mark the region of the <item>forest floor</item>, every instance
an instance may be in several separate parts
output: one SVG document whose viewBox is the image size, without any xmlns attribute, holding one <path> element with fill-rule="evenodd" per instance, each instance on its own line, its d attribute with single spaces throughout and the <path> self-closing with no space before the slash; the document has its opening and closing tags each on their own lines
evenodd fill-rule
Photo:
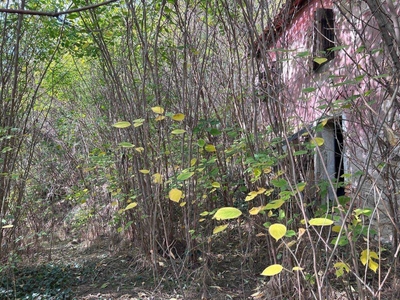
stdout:
<svg viewBox="0 0 400 300">
<path fill-rule="evenodd" d="M 187 264 L 183 267 L 180 259 L 164 258 L 160 256 L 158 273 L 155 277 L 148 261 L 139 255 L 135 255 L 135 250 L 124 248 L 112 249 L 109 238 L 103 237 L 89 244 L 77 240 L 56 242 L 52 247 L 43 247 L 43 251 L 32 254 L 30 258 L 16 263 L 14 267 L 0 268 L 0 299 L 105 299 L 109 300 L 120 299 L 142 300 L 155 299 L 190 299 L 265 299 L 253 295 L 263 295 L 254 290 L 257 285 L 262 284 L 263 279 L 244 270 L 242 266 L 242 259 L 228 251 L 217 255 L 210 259 L 208 264 L 201 263 Z"/>
</svg>

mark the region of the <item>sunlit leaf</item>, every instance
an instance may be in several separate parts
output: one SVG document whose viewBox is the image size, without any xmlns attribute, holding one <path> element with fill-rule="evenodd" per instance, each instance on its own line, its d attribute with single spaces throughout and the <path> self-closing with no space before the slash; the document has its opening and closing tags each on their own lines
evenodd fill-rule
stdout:
<svg viewBox="0 0 400 300">
<path fill-rule="evenodd" d="M 214 216 L 212 217 L 215 218 L 217 220 L 221 220 L 234 219 L 238 218 L 242 213 L 239 209 L 232 207 L 225 207 L 218 209 Z"/>
<path fill-rule="evenodd" d="M 2 226 L 2 229 L 5 229 L 14 227 L 14 225 L 10 224 Z"/>
<path fill-rule="evenodd" d="M 294 271 L 301 271 L 304 269 L 298 266 L 296 266 L 291 269 Z"/>
<path fill-rule="evenodd" d="M 338 262 L 334 264 L 335 269 L 336 267 L 336 271 L 335 273 L 337 277 L 342 277 L 340 276 L 344 275 L 344 272 L 350 272 L 350 268 L 349 265 L 343 262 Z"/>
<path fill-rule="evenodd" d="M 268 229 L 271 236 L 277 241 L 283 237 L 285 236 L 287 229 L 285 225 L 281 224 L 272 224 Z"/>
<path fill-rule="evenodd" d="M 296 186 L 299 192 L 302 192 L 305 188 L 306 184 L 305 182 L 301 182 L 296 185 Z"/>
<path fill-rule="evenodd" d="M 157 184 L 162 184 L 162 175 L 160 173 L 156 173 L 152 175 L 153 178 L 153 182 Z"/>
<path fill-rule="evenodd" d="M 144 150 L 144 148 L 142 147 L 136 147 L 135 150 L 140 153 L 142 153 Z"/>
<path fill-rule="evenodd" d="M 154 119 L 157 121 L 161 121 L 165 119 L 165 116 L 161 115 L 159 116 L 158 116 Z"/>
<path fill-rule="evenodd" d="M 320 137 L 316 137 L 311 140 L 311 144 L 315 146 L 322 146 L 324 143 L 324 139 Z"/>
<path fill-rule="evenodd" d="M 178 121 L 183 121 L 185 117 L 185 115 L 181 113 L 178 113 L 172 116 L 172 118 L 173 120 Z"/>
<path fill-rule="evenodd" d="M 177 176 L 177 180 L 182 181 L 186 180 L 193 176 L 194 174 L 194 172 L 182 172 L 181 174 Z"/>
<path fill-rule="evenodd" d="M 145 120 L 146 119 L 135 119 L 134 121 L 133 119 L 134 127 L 138 127 L 142 125 L 143 125 L 143 124 Z"/>
<path fill-rule="evenodd" d="M 172 189 L 171 189 L 169 193 L 169 199 L 175 202 L 179 202 L 182 196 L 182 191 L 178 189 L 174 189 L 176 188 Z"/>
<path fill-rule="evenodd" d="M 140 170 L 139 171 L 139 172 L 145 174 L 149 174 L 150 171 L 146 169 L 142 169 Z"/>
<path fill-rule="evenodd" d="M 153 112 L 159 114 L 163 114 L 164 112 L 164 108 L 163 108 L 159 106 L 156 106 L 151 108 Z"/>
<path fill-rule="evenodd" d="M 220 188 L 221 186 L 219 182 L 214 182 L 210 185 L 212 185 L 212 187 L 216 188 Z"/>
<path fill-rule="evenodd" d="M 325 218 L 314 218 L 309 220 L 309 224 L 313 226 L 329 226 L 333 224 L 334 223 L 333 220 L 332 220 Z"/>
<path fill-rule="evenodd" d="M 373 260 L 374 259 L 379 259 L 378 254 L 375 252 L 368 249 L 361 251 L 360 261 L 362 262 L 363 266 L 364 265 L 368 264 L 368 266 L 372 271 L 376 272 L 379 266 L 380 265 Z"/>
<path fill-rule="evenodd" d="M 265 207 L 261 206 L 258 206 L 260 207 L 252 207 L 254 208 L 250 209 L 249 214 L 252 215 L 256 215 Z"/>
<path fill-rule="evenodd" d="M 209 212 L 207 211 L 203 211 L 205 212 L 200 213 L 200 216 L 204 216 L 202 217 L 209 215 Z"/>
<path fill-rule="evenodd" d="M 118 128 L 126 128 L 132 125 L 131 124 L 131 123 L 127 121 L 122 121 L 118 122 L 112 125 L 113 127 Z"/>
<path fill-rule="evenodd" d="M 245 199 L 245 201 L 250 201 L 254 199 L 258 194 L 256 191 L 252 191 L 249 193 L 248 194 Z"/>
<path fill-rule="evenodd" d="M 211 144 L 208 144 L 205 146 L 205 150 L 208 152 L 216 152 L 216 148 L 215 146 Z"/>
<path fill-rule="evenodd" d="M 265 206 L 265 210 L 277 209 L 281 207 L 284 203 L 286 201 L 280 199 L 272 201 Z"/>
<path fill-rule="evenodd" d="M 134 145 L 128 142 L 120 142 L 118 145 L 124 148 L 130 148 L 134 147 Z"/>
<path fill-rule="evenodd" d="M 213 234 L 219 233 L 220 232 L 224 230 L 228 227 L 228 224 L 224 225 L 216 226 L 213 230 Z"/>
<path fill-rule="evenodd" d="M 315 59 L 314 57 L 314 62 L 319 63 L 317 64 L 322 64 L 326 62 L 327 62 L 327 58 L 320 57 L 316 57 Z"/>
<path fill-rule="evenodd" d="M 192 159 L 191 160 L 190 165 L 193 166 L 196 164 L 197 160 L 198 159 L 194 158 Z"/>
<path fill-rule="evenodd" d="M 180 202 L 180 207 L 182 207 L 186 205 L 186 202 L 182 202 L 181 204 Z"/>
<path fill-rule="evenodd" d="M 138 204 L 137 202 L 133 202 L 133 203 L 128 204 L 125 208 L 124 210 L 128 210 L 136 207 Z"/>
<path fill-rule="evenodd" d="M 305 235 L 304 234 L 306 231 L 307 230 L 303 228 L 299 228 L 298 231 L 298 238 L 301 238 L 303 236 L 301 235 Z"/>
<path fill-rule="evenodd" d="M 276 264 L 272 265 L 263 270 L 263 273 L 262 271 L 261 275 L 266 276 L 273 276 L 279 274 L 283 270 L 283 266 L 279 264 Z"/>
<path fill-rule="evenodd" d="M 182 129 L 174 129 L 176 130 L 172 130 L 171 133 L 171 134 L 178 135 L 182 134 L 186 132 L 186 130 Z"/>
</svg>

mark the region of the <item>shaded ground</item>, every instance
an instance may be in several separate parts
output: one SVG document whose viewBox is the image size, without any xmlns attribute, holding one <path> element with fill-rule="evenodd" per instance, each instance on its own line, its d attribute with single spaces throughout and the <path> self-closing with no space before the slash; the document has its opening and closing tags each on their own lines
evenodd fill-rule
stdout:
<svg viewBox="0 0 400 300">
<path fill-rule="evenodd" d="M 51 249 L 47 248 L 42 253 L 33 255 L 29 262 L 18 263 L 1 269 L 0 292 L 0 299 L 172 299 L 251 299 L 252 289 L 257 283 L 257 276 L 244 275 L 240 257 L 219 255 L 208 259 L 210 264 L 194 264 L 184 269 L 179 259 L 160 258 L 158 274 L 156 278 L 147 260 L 140 256 L 134 254 L 134 249 L 110 250 L 108 238 L 102 238 L 88 246 L 77 241 L 67 242 L 60 242 Z M 212 273 L 208 266 L 212 264 Z"/>
</svg>

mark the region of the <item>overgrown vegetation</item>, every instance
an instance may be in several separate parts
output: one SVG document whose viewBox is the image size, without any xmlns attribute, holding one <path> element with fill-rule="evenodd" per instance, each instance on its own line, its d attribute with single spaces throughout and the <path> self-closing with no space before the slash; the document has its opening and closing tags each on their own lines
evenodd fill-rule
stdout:
<svg viewBox="0 0 400 300">
<path fill-rule="evenodd" d="M 107 245 L 102 248 L 109 256 L 123 249 L 142 262 L 136 272 L 150 272 L 153 286 L 179 291 L 183 298 L 216 297 L 215 287 L 235 289 L 236 298 L 283 299 L 393 299 L 398 296 L 399 204 L 398 63 L 398 47 L 396 3 L 385 1 L 386 15 L 375 8 L 382 1 L 333 1 L 340 21 L 352 25 L 357 48 L 339 39 L 331 52 L 353 62 L 344 72 L 348 77 L 321 71 L 297 91 L 290 84 L 290 68 L 308 70 L 311 64 L 326 64 L 326 58 L 314 57 L 312 51 L 272 47 L 267 42 L 279 38 L 272 29 L 277 15 L 281 14 L 281 29 L 289 28 L 294 12 L 279 1 L 110 1 L 95 8 L 81 9 L 87 2 L 74 0 L 68 8 L 62 1 L 8 2 L 1 6 L 12 11 L 1 12 L 2 40 L 0 51 L 1 88 L 0 151 L 0 222 L 0 259 L 3 265 L 1 291 L 7 298 L 72 297 L 78 271 L 67 265 L 32 263 L 45 252 L 49 261 L 56 259 L 53 249 L 69 240 L 89 248 L 106 237 Z M 327 148 L 327 132 L 337 132 L 335 146 L 341 158 L 332 175 L 324 157 Z M 40 11 L 73 10 L 57 17 L 19 14 L 14 9 Z M 360 7 L 370 10 L 373 23 L 358 24 Z M 368 27 L 384 40 L 384 46 L 369 42 Z M 308 119 L 299 111 L 305 107 L 318 112 L 318 118 Z M 387 21 L 389 36 L 377 25 Z M 236 284 L 224 283 L 224 277 Z"/>
</svg>

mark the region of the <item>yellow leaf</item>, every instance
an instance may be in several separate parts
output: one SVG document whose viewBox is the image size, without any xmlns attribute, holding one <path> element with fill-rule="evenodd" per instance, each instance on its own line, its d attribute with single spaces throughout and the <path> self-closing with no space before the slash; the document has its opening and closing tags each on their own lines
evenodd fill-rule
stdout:
<svg viewBox="0 0 400 300">
<path fill-rule="evenodd" d="M 249 193 L 248 194 L 245 199 L 245 201 L 250 201 L 254 199 L 258 194 L 256 191 L 252 191 Z"/>
<path fill-rule="evenodd" d="M 347 273 L 350 272 L 350 268 L 347 263 L 342 262 L 338 262 L 334 264 L 335 269 L 336 267 L 336 271 L 335 273 L 337 277 L 340 277 L 345 274 L 343 273 L 346 271 Z"/>
<path fill-rule="evenodd" d="M 315 146 L 322 146 L 324 143 L 324 139 L 320 137 L 316 137 L 312 139 L 311 144 Z"/>
<path fill-rule="evenodd" d="M 321 57 L 316 57 L 315 59 L 314 57 L 314 62 L 319 63 L 317 64 L 322 64 L 326 62 L 327 62 L 327 58 Z"/>
<path fill-rule="evenodd" d="M 182 129 L 174 129 L 176 130 L 172 130 L 171 133 L 171 134 L 178 135 L 182 134 L 186 132 L 186 130 Z"/>
<path fill-rule="evenodd" d="M 154 119 L 157 121 L 161 121 L 165 119 L 165 116 L 159 115 L 161 116 L 158 116 Z"/>
<path fill-rule="evenodd" d="M 252 207 L 254 208 L 250 209 L 249 214 L 252 215 L 256 215 L 262 210 L 263 206 L 258 206 L 260 207 Z"/>
<path fill-rule="evenodd" d="M 375 262 L 372 258 L 379 259 L 378 254 L 375 252 L 368 249 L 361 251 L 360 261 L 361 261 L 363 265 L 366 265 L 368 262 L 368 267 L 375 272 L 376 272 L 377 268 L 378 270 L 379 264 Z"/>
<path fill-rule="evenodd" d="M 225 207 L 218 209 L 218 210 L 213 217 L 214 219 L 218 220 L 235 219 L 239 217 L 242 213 L 239 209 L 232 207 Z"/>
<path fill-rule="evenodd" d="M 219 233 L 220 232 L 224 230 L 228 227 L 228 224 L 224 225 L 216 226 L 213 230 L 213 234 Z"/>
<path fill-rule="evenodd" d="M 169 199 L 175 202 L 179 202 L 182 196 L 182 191 L 178 189 L 171 189 L 169 193 Z"/>
<path fill-rule="evenodd" d="M 341 226 L 337 225 L 336 225 L 332 227 L 332 231 L 338 233 L 340 232 L 341 228 Z"/>
<path fill-rule="evenodd" d="M 198 159 L 194 158 L 192 159 L 191 160 L 190 165 L 193 166 L 196 164 L 197 160 Z"/>
<path fill-rule="evenodd" d="M 186 205 L 186 202 L 182 202 L 181 204 L 180 202 L 180 207 L 182 207 Z"/>
<path fill-rule="evenodd" d="M 117 206 L 118 204 L 118 202 L 117 201 L 113 201 L 111 204 L 111 206 Z"/>
<path fill-rule="evenodd" d="M 125 207 L 124 211 L 125 209 L 125 211 L 136 207 L 138 203 L 136 202 L 134 202 L 129 204 Z"/>
<path fill-rule="evenodd" d="M 185 115 L 181 113 L 178 113 L 172 116 L 172 119 L 176 121 L 180 121 L 184 120 L 185 116 Z"/>
<path fill-rule="evenodd" d="M 267 191 L 266 190 L 265 188 L 258 188 L 257 193 L 257 194 L 261 194 Z"/>
<path fill-rule="evenodd" d="M 156 106 L 151 108 L 153 112 L 159 114 L 163 114 L 164 112 L 164 108 L 163 108 L 159 106 Z"/>
<path fill-rule="evenodd" d="M 2 226 L 2 230 L 3 229 L 11 228 L 15 225 L 10 224 Z"/>
<path fill-rule="evenodd" d="M 212 185 L 212 187 L 216 188 L 220 188 L 220 183 L 216 182 L 214 182 L 210 185 Z"/>
<path fill-rule="evenodd" d="M 162 184 L 162 175 L 160 173 L 156 173 L 152 175 L 153 177 L 153 182 L 157 184 Z"/>
<path fill-rule="evenodd" d="M 304 269 L 298 266 L 296 266 L 291 269 L 294 271 L 301 271 Z"/>
<path fill-rule="evenodd" d="M 144 150 L 144 148 L 142 147 L 136 147 L 135 150 L 140 153 L 142 153 Z"/>
<path fill-rule="evenodd" d="M 210 144 L 209 144 L 205 146 L 205 150 L 208 152 L 216 152 L 216 147 L 214 145 Z"/>
<path fill-rule="evenodd" d="M 121 122 L 114 123 L 112 126 L 116 128 L 126 128 L 132 125 L 130 124 L 132 123 L 125 121 L 119 121 Z"/>
<path fill-rule="evenodd" d="M 142 169 L 138 171 L 142 173 L 144 174 L 148 174 L 150 171 L 146 169 Z"/>
<path fill-rule="evenodd" d="M 273 276 L 278 274 L 283 270 L 283 266 L 279 264 L 275 264 L 270 266 L 265 269 L 264 270 L 261 274 L 261 275 L 266 276 Z"/>
<path fill-rule="evenodd" d="M 320 122 L 320 123 L 323 128 L 327 123 L 329 119 L 327 118 L 323 120 Z"/>
<path fill-rule="evenodd" d="M 200 216 L 204 216 L 202 217 L 209 215 L 209 212 L 207 211 L 203 211 L 205 212 L 200 213 Z"/>
<path fill-rule="evenodd" d="M 283 237 L 284 236 L 285 236 L 287 229 L 285 225 L 281 224 L 272 224 L 269 228 L 269 232 L 272 237 L 276 239 L 276 241 L 277 241 Z"/>
<path fill-rule="evenodd" d="M 309 224 L 313 226 L 329 226 L 333 224 L 334 223 L 333 220 L 332 220 L 325 218 L 314 218 L 310 220 L 309 219 Z"/>
</svg>

